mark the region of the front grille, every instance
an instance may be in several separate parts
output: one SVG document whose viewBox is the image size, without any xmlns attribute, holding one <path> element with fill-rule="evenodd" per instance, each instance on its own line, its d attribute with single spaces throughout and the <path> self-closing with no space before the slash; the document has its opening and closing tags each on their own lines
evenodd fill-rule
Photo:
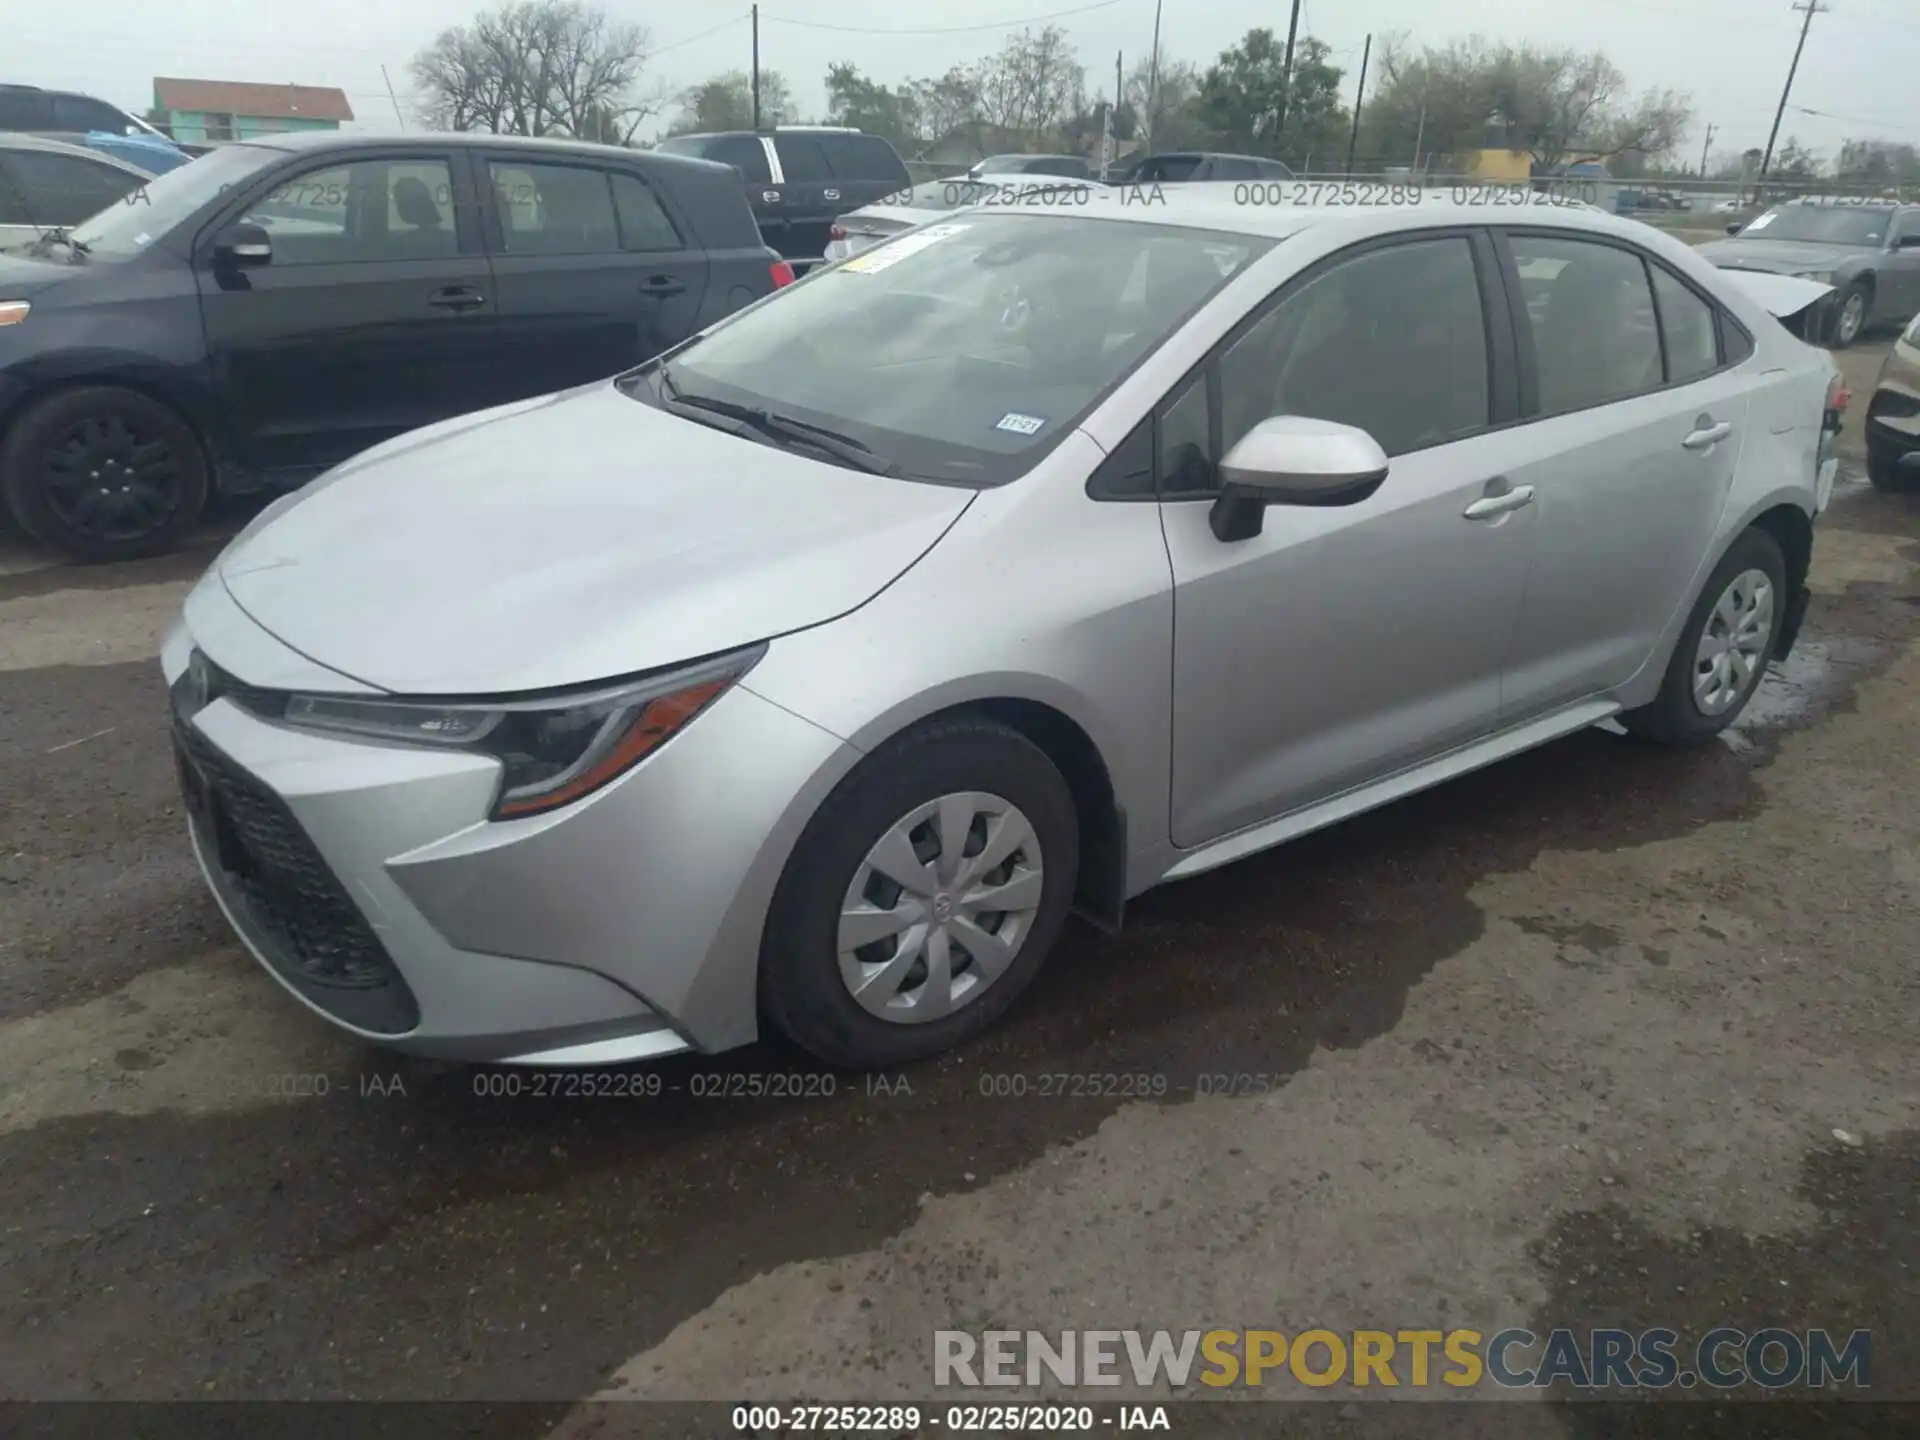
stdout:
<svg viewBox="0 0 1920 1440">
<path fill-rule="evenodd" d="M 285 803 L 204 737 L 176 711 L 174 733 L 187 805 L 211 867 L 218 869 L 229 899 L 238 901 L 266 958 L 277 972 L 315 1005 L 358 1027 L 384 1033 L 402 1033 L 419 1023 L 417 1002 L 378 937 Z"/>
</svg>

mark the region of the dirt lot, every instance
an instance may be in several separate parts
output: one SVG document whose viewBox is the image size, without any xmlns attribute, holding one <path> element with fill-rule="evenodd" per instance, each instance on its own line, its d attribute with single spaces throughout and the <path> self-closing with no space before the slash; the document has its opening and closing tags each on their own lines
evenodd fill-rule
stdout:
<svg viewBox="0 0 1920 1440">
<path fill-rule="evenodd" d="M 543 1401 L 509 1428 L 537 1434 L 581 1397 L 925 1396 L 934 1328 L 1506 1326 L 1871 1327 L 1875 1394 L 1919 1398 L 1920 1074 L 1913 1063 L 1920 928 L 1920 502 L 1876 495 L 1848 475 L 1816 542 L 1815 603 L 1796 655 L 1725 744 L 1677 756 L 1595 730 L 1268 855 L 1148 896 L 1118 939 L 1075 931 L 1011 1024 L 882 1095 L 849 1078 L 825 1099 L 695 1098 L 695 1076 L 793 1066 L 771 1050 L 666 1066 L 663 1098 L 561 1102 L 484 1097 L 484 1075 L 372 1053 L 334 1037 L 255 971 L 203 893 L 182 836 L 164 735 L 154 639 L 208 552 L 111 570 L 50 569 L 20 550 L 0 559 L 0 1356 L 0 1398 L 472 1398 Z M 1042 1076 L 1162 1075 L 1163 1101 L 1037 1097 Z M 1655 1419 L 1599 1428 L 1577 1408 L 1531 1411 L 1543 1433 L 1653 1433 Z M 577 1430 L 636 1429 L 625 1409 L 568 1423 Z M 1879 364 L 1875 345 L 1844 357 L 1859 390 Z"/>
</svg>

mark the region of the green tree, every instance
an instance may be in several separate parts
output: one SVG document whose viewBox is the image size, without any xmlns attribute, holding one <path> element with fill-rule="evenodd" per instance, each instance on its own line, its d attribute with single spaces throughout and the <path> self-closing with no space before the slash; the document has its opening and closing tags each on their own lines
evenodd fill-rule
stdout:
<svg viewBox="0 0 1920 1440">
<path fill-rule="evenodd" d="M 679 111 L 668 130 L 669 135 L 751 129 L 754 123 L 751 78 L 747 72 L 736 70 L 714 76 L 682 92 L 678 97 Z M 762 127 L 791 121 L 793 108 L 788 84 L 778 72 L 762 70 L 760 80 Z"/>
<path fill-rule="evenodd" d="M 830 123 L 849 126 L 884 138 L 904 153 L 916 150 L 920 127 L 919 100 L 909 84 L 890 89 L 862 74 L 854 64 L 842 62 L 830 66 L 825 80 L 828 99 L 827 117 Z"/>
<path fill-rule="evenodd" d="M 1312 154 L 1330 155 L 1344 139 L 1347 117 L 1338 95 L 1342 70 L 1330 64 L 1327 44 L 1308 36 L 1296 42 L 1291 85 L 1287 77 L 1285 45 L 1267 28 L 1254 28 L 1237 45 L 1224 52 L 1201 80 L 1195 113 L 1225 147 L 1280 158 L 1299 166 Z"/>
</svg>

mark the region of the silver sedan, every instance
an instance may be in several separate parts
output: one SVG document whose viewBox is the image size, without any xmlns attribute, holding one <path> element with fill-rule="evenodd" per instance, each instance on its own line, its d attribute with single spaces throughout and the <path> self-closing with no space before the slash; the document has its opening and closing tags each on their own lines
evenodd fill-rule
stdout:
<svg viewBox="0 0 1920 1440">
<path fill-rule="evenodd" d="M 1578 208 L 1260 208 L 1214 192 L 1144 197 L 1115 190 L 1086 205 L 972 209 L 911 230 L 737 314 L 631 374 L 433 426 L 373 449 L 262 513 L 200 581 L 162 652 L 192 839 L 216 898 L 266 971 L 319 1015 L 367 1039 L 454 1058 L 544 1064 L 611 1062 L 741 1045 L 774 1028 L 831 1064 L 894 1065 L 952 1047 L 997 1019 L 1035 978 L 1072 912 L 1117 927 L 1131 899 L 1608 718 L 1662 744 L 1699 745 L 1734 719 L 1797 628 L 1840 394 L 1830 357 L 1796 340 L 1739 282 L 1648 227 Z"/>
</svg>

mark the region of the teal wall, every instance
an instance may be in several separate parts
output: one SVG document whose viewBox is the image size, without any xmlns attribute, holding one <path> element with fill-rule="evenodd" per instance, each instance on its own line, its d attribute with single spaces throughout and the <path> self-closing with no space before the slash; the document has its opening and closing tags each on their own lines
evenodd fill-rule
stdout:
<svg viewBox="0 0 1920 1440">
<path fill-rule="evenodd" d="M 318 130 L 337 131 L 340 125 L 335 120 L 300 117 L 269 117 L 233 115 L 233 139 L 247 139 L 268 134 Z M 168 111 L 169 130 L 174 140 L 190 143 L 209 143 L 206 115 L 202 112 Z"/>
</svg>

